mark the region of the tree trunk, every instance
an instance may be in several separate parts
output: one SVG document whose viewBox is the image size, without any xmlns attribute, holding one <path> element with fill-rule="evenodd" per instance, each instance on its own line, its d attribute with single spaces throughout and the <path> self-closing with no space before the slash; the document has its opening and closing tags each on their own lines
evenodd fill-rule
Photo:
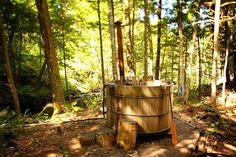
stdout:
<svg viewBox="0 0 236 157">
<path fill-rule="evenodd" d="M 157 10 L 158 14 L 158 18 L 157 31 L 157 35 L 158 33 L 157 38 L 157 51 L 156 66 L 156 74 L 155 79 L 158 80 L 160 79 L 160 60 L 161 44 L 161 20 L 162 4 L 162 0 L 159 0 L 158 11 Z"/>
<path fill-rule="evenodd" d="M 193 33 L 191 46 L 190 51 L 189 58 L 188 69 L 187 78 L 188 76 L 188 81 L 186 85 L 185 99 L 188 100 L 189 94 L 189 92 L 191 88 L 192 72 L 193 56 L 195 49 L 195 45 L 197 34 L 198 28 L 198 24 L 195 22 L 198 22 L 199 18 L 199 2 L 197 2 L 197 4 L 195 12 L 195 19 L 193 23 Z"/>
<path fill-rule="evenodd" d="M 38 11 L 38 16 L 39 18 L 42 35 L 45 45 L 45 54 L 47 63 L 49 70 L 50 83 L 52 99 L 54 107 L 54 114 L 57 114 L 65 111 L 63 106 L 65 102 L 64 94 L 62 88 L 59 72 L 59 68 L 58 61 L 56 55 L 56 50 L 52 32 L 51 27 L 50 19 L 48 9 L 47 1 L 45 0 L 36 0 L 36 4 Z"/>
<path fill-rule="evenodd" d="M 225 40 L 225 61 L 223 75 L 223 82 L 222 91 L 222 95 L 224 102 L 224 106 L 225 104 L 225 91 L 227 79 L 226 80 L 227 73 L 228 63 L 229 47 L 229 41 L 228 41 L 230 29 L 228 23 L 228 21 L 226 21 L 225 24 L 225 32 L 224 36 Z M 228 8 L 226 5 L 225 15 L 227 16 L 228 14 Z"/>
<path fill-rule="evenodd" d="M 135 76 L 134 65 L 134 55 L 132 50 L 132 46 L 131 31 L 131 23 L 130 8 L 130 4 L 129 0 L 125 0 L 125 18 L 126 28 L 125 26 L 126 34 L 126 44 L 127 52 L 126 54 L 127 58 L 128 72 L 128 76 Z"/>
<path fill-rule="evenodd" d="M 160 74 L 162 70 L 163 72 L 164 66 L 163 64 L 165 63 L 166 51 L 168 39 L 167 40 L 167 35 L 168 29 L 167 31 L 168 27 L 166 23 L 166 29 L 164 35 L 165 33 L 165 38 L 164 49 L 162 57 L 161 67 L 162 67 L 160 72 Z M 168 68 L 167 70 L 168 66 L 166 64 L 165 66 L 165 81 L 167 78 L 167 72 Z"/>
<path fill-rule="evenodd" d="M 172 51 L 171 56 L 171 81 L 173 81 L 174 77 L 174 51 Z"/>
<path fill-rule="evenodd" d="M 201 39 L 199 33 L 197 33 L 198 43 L 198 63 L 199 61 L 198 66 L 198 71 L 199 69 L 198 76 L 198 96 L 201 97 L 201 93 L 202 79 L 202 63 L 201 48 L 201 42 L 200 44 Z"/>
<path fill-rule="evenodd" d="M 38 76 L 39 81 L 41 81 L 43 74 L 46 68 L 46 64 L 47 65 L 46 59 L 45 59 L 42 66 Z"/>
<path fill-rule="evenodd" d="M 21 71 L 22 67 L 21 69 L 22 65 L 21 67 L 22 63 L 22 50 L 23 36 L 22 38 L 23 34 L 21 30 L 20 33 L 20 37 L 19 41 L 20 39 L 19 43 L 20 41 L 18 56 L 18 67 L 17 76 L 18 80 L 17 78 L 19 84 L 19 81 L 21 77 Z"/>
<path fill-rule="evenodd" d="M 232 28 L 233 28 L 231 33 L 232 35 L 232 48 L 235 48 L 236 44 L 235 46 L 236 37 L 236 33 L 235 29 L 236 27 L 236 20 L 232 20 Z M 233 81 L 235 85 L 236 83 L 236 54 L 234 51 L 233 56 L 233 70 L 234 78 Z M 235 8 L 233 11 L 234 14 L 236 14 Z M 236 91 L 236 86 L 234 90 Z"/>
<path fill-rule="evenodd" d="M 178 93 L 181 98 L 183 97 L 185 92 L 184 91 L 184 68 L 183 61 L 184 63 L 183 46 L 183 38 L 182 21 L 182 9 L 180 0 L 177 0 L 177 4 L 178 16 L 178 23 L 179 39 L 179 87 L 178 91 L 179 91 Z"/>
<path fill-rule="evenodd" d="M 144 22 L 144 80 L 147 80 L 148 78 L 148 37 L 146 36 L 148 36 L 147 32 L 148 34 L 148 15 L 149 17 L 148 12 L 148 0 L 144 0 L 144 9 L 145 13 Z"/>
<path fill-rule="evenodd" d="M 136 0 L 133 0 L 132 16 L 132 20 L 131 31 L 131 50 L 133 54 L 133 58 L 134 68 L 134 73 L 136 77 L 136 56 L 134 46 L 134 38 L 135 40 L 134 31 L 135 17 L 135 6 Z"/>
<path fill-rule="evenodd" d="M 100 0 L 97 1 L 98 7 L 98 13 L 99 25 L 99 29 L 100 45 L 100 51 L 101 61 L 101 65 L 102 81 L 102 88 L 103 94 L 102 101 L 103 115 L 105 119 L 105 104 L 104 100 L 105 96 L 105 80 L 104 67 L 104 63 L 103 52 L 103 48 L 102 29 L 101 23 L 100 8 Z"/>
<path fill-rule="evenodd" d="M 0 33 L 1 49 L 3 59 L 4 69 L 4 70 L 7 76 L 8 85 L 10 89 L 11 94 L 13 98 L 14 108 L 15 112 L 19 115 L 21 112 L 20 105 L 16 89 L 12 74 L 11 70 L 9 57 L 8 52 L 8 46 L 5 33 L 3 24 L 2 19 L 0 16 Z"/>
<path fill-rule="evenodd" d="M 153 48 L 152 35 L 152 31 L 150 23 L 150 20 L 148 16 L 148 38 L 149 52 L 149 62 L 150 60 L 149 67 L 150 67 L 149 71 L 150 71 L 149 75 L 152 76 L 153 76 Z M 149 16 L 149 11 L 148 14 Z"/>
<path fill-rule="evenodd" d="M 65 25 L 65 10 L 66 10 L 65 6 L 66 6 L 65 2 L 63 2 L 61 3 L 62 7 L 60 13 L 62 14 L 60 15 L 62 23 L 61 24 L 61 29 L 62 45 L 63 58 L 64 74 L 65 80 L 66 90 L 67 96 L 66 100 L 67 98 L 70 102 L 70 97 L 68 84 L 67 69 L 67 65 L 66 61 L 67 63 L 66 52 L 66 48 L 65 33 L 65 29 L 63 28 L 67 27 Z"/>
<path fill-rule="evenodd" d="M 219 32 L 219 26 L 220 14 L 220 10 L 221 0 L 216 0 L 215 8 L 215 12 L 214 27 L 214 49 L 213 56 L 212 73 L 212 77 L 211 94 L 211 103 L 213 106 L 215 110 L 216 107 L 216 93 L 217 77 L 217 65 L 218 59 L 219 43 L 219 38 L 218 40 Z"/>
<path fill-rule="evenodd" d="M 109 6 L 109 18 L 110 34 L 111 45 L 112 55 L 112 68 L 113 76 L 113 80 L 117 80 L 118 79 L 117 74 L 117 60 L 116 51 L 115 36 L 115 32 L 114 17 L 114 13 L 113 0 L 108 0 Z"/>
<path fill-rule="evenodd" d="M 70 99 L 69 91 L 68 82 L 67 75 L 67 71 L 66 60 L 67 62 L 66 58 L 65 45 L 66 47 L 65 42 L 65 35 L 64 28 L 62 28 L 62 44 L 63 56 L 64 64 L 63 62 L 64 68 L 64 74 L 66 87 L 66 91 L 68 96 L 69 101 Z"/>
</svg>

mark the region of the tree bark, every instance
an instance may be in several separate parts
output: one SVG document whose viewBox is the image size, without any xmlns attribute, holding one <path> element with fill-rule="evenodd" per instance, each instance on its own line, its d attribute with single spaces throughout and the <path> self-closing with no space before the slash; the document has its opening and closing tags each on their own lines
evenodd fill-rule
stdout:
<svg viewBox="0 0 236 157">
<path fill-rule="evenodd" d="M 201 39 L 198 31 L 197 35 L 198 41 L 198 63 L 199 61 L 198 66 L 198 71 L 199 69 L 198 76 L 199 79 L 198 80 L 198 96 L 201 97 L 201 93 L 202 81 L 202 62 L 201 47 L 201 42 L 200 44 Z"/>
<path fill-rule="evenodd" d="M 15 112 L 19 115 L 21 112 L 20 105 L 16 89 L 12 74 L 11 70 L 9 57 L 8 50 L 8 46 L 7 42 L 4 28 L 1 16 L 0 18 L 0 33 L 1 49 L 3 59 L 4 69 L 4 70 L 7 76 L 8 85 L 10 89 L 11 94 L 13 98 L 14 108 Z"/>
<path fill-rule="evenodd" d="M 129 0 L 126 0 L 125 3 L 125 13 L 126 29 L 125 27 L 126 33 L 126 46 L 127 52 L 126 54 L 127 58 L 128 72 L 128 76 L 135 76 L 134 63 L 134 55 L 132 50 L 132 46 L 131 31 L 131 23 L 130 8 L 130 4 Z"/>
<path fill-rule="evenodd" d="M 215 110 L 216 108 L 216 93 L 217 77 L 217 65 L 218 59 L 219 43 L 219 38 L 218 40 L 219 34 L 219 28 L 220 12 L 220 8 L 221 0 L 216 0 L 215 8 L 215 12 L 214 27 L 214 49 L 213 56 L 212 73 L 212 77 L 211 94 L 211 103 L 213 106 Z"/>
<path fill-rule="evenodd" d="M 150 71 L 149 75 L 152 76 L 153 76 L 153 48 L 152 35 L 152 31 L 149 17 L 148 18 L 148 40 L 149 54 L 149 62 L 150 60 L 149 67 L 150 68 L 149 71 Z M 149 16 L 149 11 L 148 10 L 148 14 Z"/>
<path fill-rule="evenodd" d="M 184 63 L 183 47 L 183 38 L 182 21 L 182 9 L 180 0 L 177 0 L 177 6 L 178 18 L 178 22 L 177 20 L 178 24 L 179 38 L 179 87 L 178 92 L 179 90 L 178 94 L 182 99 L 183 97 L 185 92 L 184 89 L 184 68 L 183 61 Z"/>
<path fill-rule="evenodd" d="M 18 84 L 21 77 L 21 71 L 22 67 L 21 69 L 22 65 L 22 49 L 23 39 L 22 35 L 23 37 L 23 33 L 24 32 L 20 31 L 20 37 L 19 41 L 20 39 L 19 43 L 20 41 L 19 45 L 18 60 L 18 69 L 17 76 L 18 80 L 17 78 L 18 82 Z"/>
<path fill-rule="evenodd" d="M 195 18 L 194 22 L 193 23 L 193 35 L 190 51 L 189 57 L 188 70 L 188 83 L 186 85 L 187 89 L 186 87 L 185 98 L 185 100 L 188 100 L 189 94 L 190 89 L 191 89 L 192 73 L 193 56 L 195 49 L 195 43 L 197 38 L 198 26 L 197 22 L 199 21 L 199 14 L 200 4 L 199 0 L 196 0 L 195 3 L 196 3 Z"/>
<path fill-rule="evenodd" d="M 104 103 L 105 95 L 105 77 L 104 68 L 104 64 L 103 49 L 103 44 L 102 40 L 103 42 L 102 33 L 101 19 L 100 12 L 100 0 L 97 1 L 98 7 L 98 15 L 99 25 L 99 29 L 100 45 L 100 50 L 101 62 L 101 66 L 102 82 L 102 88 L 103 94 L 102 101 L 103 115 L 105 119 L 105 101 Z"/>
<path fill-rule="evenodd" d="M 198 15 L 199 9 L 199 2 L 198 0 L 195 12 L 195 19 L 193 23 L 193 33 L 191 46 L 190 51 L 189 57 L 188 70 L 187 77 L 188 75 L 188 81 L 186 85 L 185 99 L 188 100 L 189 94 L 189 92 L 191 88 L 192 72 L 192 68 L 193 56 L 195 49 L 195 45 L 197 34 L 198 29 L 198 25 L 197 23 L 199 19 L 199 13 Z"/>
<path fill-rule="evenodd" d="M 225 88 L 226 84 L 226 73 L 228 62 L 229 47 L 228 40 L 227 42 L 228 38 L 227 40 L 228 32 L 228 31 L 226 28 L 226 31 L 225 38 L 226 36 L 225 40 L 226 44 L 225 57 L 224 71 L 222 72 L 224 72 L 223 77 L 223 81 L 222 92 L 222 96 L 224 100 L 224 106 L 225 104 L 225 99 L 226 101 L 225 96 L 225 90 L 226 86 Z M 225 22 L 227 23 L 227 21 Z M 227 25 L 229 24 L 225 24 Z"/>
<path fill-rule="evenodd" d="M 148 15 L 149 17 L 148 12 L 148 0 L 144 0 L 144 9 L 145 13 L 144 22 L 144 80 L 147 80 L 148 78 L 148 36 L 147 38 L 148 34 L 147 36 L 148 30 Z"/>
<path fill-rule="evenodd" d="M 135 17 L 135 6 L 136 0 L 133 0 L 132 13 L 132 18 L 131 33 L 131 50 L 133 54 L 133 58 L 134 68 L 134 73 L 136 77 L 136 56 L 135 52 L 134 43 L 135 38 L 134 31 Z"/>
<path fill-rule="evenodd" d="M 156 74 L 155 79 L 158 80 L 160 79 L 160 60 L 161 44 L 161 21 L 162 5 L 162 0 L 159 0 L 158 11 L 158 18 L 157 31 L 157 35 L 158 33 L 157 38 L 157 52 L 156 67 Z"/>
<path fill-rule="evenodd" d="M 108 2 L 109 6 L 109 18 L 110 34 L 111 45 L 112 55 L 112 68 L 113 76 L 113 80 L 117 80 L 118 79 L 117 74 L 117 60 L 116 51 L 115 36 L 115 32 L 114 17 L 114 11 L 113 0 L 109 0 Z"/>
<path fill-rule="evenodd" d="M 56 50 L 53 35 L 51 28 L 50 18 L 49 15 L 47 1 L 45 0 L 36 0 L 36 5 L 38 10 L 38 14 L 42 35 L 45 45 L 45 54 L 47 63 L 49 70 L 50 83 L 52 99 L 54 107 L 54 113 L 52 114 L 56 114 L 64 112 L 64 108 L 63 106 L 65 103 L 64 93 L 63 93 L 59 72 L 59 68 L 58 61 L 56 55 Z"/>
</svg>

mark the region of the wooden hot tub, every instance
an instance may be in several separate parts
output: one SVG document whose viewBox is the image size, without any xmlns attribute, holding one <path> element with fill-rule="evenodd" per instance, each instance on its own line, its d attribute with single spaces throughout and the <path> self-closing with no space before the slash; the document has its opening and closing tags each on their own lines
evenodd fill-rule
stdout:
<svg viewBox="0 0 236 157">
<path fill-rule="evenodd" d="M 129 85 L 125 85 L 107 84 L 106 87 L 106 96 L 107 118 L 107 122 L 108 126 L 113 127 L 111 128 L 117 129 L 118 121 L 120 119 L 124 119 L 136 121 L 138 124 L 138 133 L 159 133 L 164 132 L 170 129 L 170 112 L 169 108 L 170 102 L 169 93 L 172 93 L 171 89 L 171 85 L 164 85 L 166 86 L 158 85 L 134 86 Z"/>
</svg>

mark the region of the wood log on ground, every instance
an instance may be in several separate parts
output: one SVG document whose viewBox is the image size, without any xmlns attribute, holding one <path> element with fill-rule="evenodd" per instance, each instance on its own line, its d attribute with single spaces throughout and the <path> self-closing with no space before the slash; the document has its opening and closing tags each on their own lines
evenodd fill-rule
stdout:
<svg viewBox="0 0 236 157">
<path fill-rule="evenodd" d="M 116 139 L 116 134 L 115 130 L 107 128 L 105 129 L 104 129 L 100 131 L 99 130 L 96 134 L 96 143 L 101 146 L 104 147 L 110 147 L 114 146 Z"/>
<path fill-rule="evenodd" d="M 118 125 L 118 126 L 117 143 L 119 147 L 124 149 L 125 150 L 129 150 L 135 148 L 137 135 L 137 123 L 138 122 L 129 120 L 121 119 L 120 118 Z"/>
</svg>

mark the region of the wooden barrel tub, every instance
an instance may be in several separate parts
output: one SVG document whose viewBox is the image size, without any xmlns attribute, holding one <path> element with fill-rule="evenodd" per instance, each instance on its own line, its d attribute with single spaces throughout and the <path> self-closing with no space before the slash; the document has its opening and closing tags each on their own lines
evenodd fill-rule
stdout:
<svg viewBox="0 0 236 157">
<path fill-rule="evenodd" d="M 138 123 L 138 134 L 147 133 L 161 133 L 170 130 L 170 111 L 169 107 L 170 99 L 170 92 L 172 96 L 171 85 L 160 86 L 137 86 L 125 85 L 107 84 L 106 87 L 106 101 L 105 99 L 107 110 L 107 125 L 117 130 L 118 120 L 121 119 L 125 119 L 135 121 Z"/>
</svg>

